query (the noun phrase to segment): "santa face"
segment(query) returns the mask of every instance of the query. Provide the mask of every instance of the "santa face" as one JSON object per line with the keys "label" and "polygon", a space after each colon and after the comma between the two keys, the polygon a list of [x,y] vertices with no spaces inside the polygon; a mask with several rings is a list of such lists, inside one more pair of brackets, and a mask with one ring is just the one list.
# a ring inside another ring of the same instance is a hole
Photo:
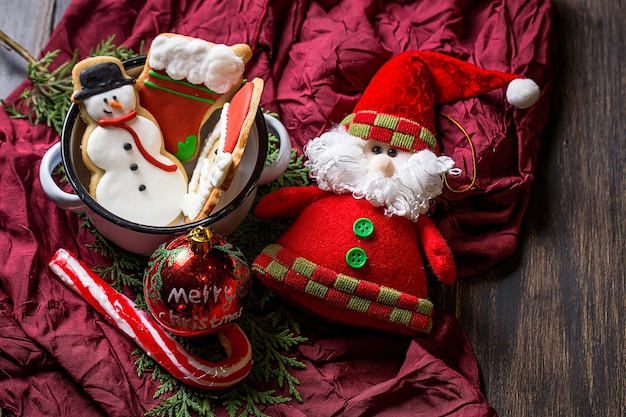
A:
{"label": "santa face", "polygon": [[305,153],[308,158],[307,164],[311,169],[311,175],[317,182],[318,186],[322,189],[339,193],[351,192],[355,198],[364,198],[377,207],[385,207],[385,214],[402,216],[415,221],[419,215],[428,211],[431,199],[441,194],[443,185],[442,174],[450,171],[454,164],[450,158],[443,156],[438,157],[431,150],[423,150],[415,153],[392,147],[387,144],[364,140],[347,134],[343,128],[338,128],[310,141],[305,148]]}
{"label": "santa face", "polygon": [[93,95],[83,100],[86,111],[93,120],[108,119],[118,118],[127,114],[135,109],[136,105],[136,94],[133,85],[126,85]]}
{"label": "santa face", "polygon": [[392,147],[389,145],[374,141],[367,141],[363,147],[364,154],[368,161],[368,169],[370,172],[374,172],[378,171],[387,177],[392,177],[396,171],[402,167],[410,157],[411,153]]}

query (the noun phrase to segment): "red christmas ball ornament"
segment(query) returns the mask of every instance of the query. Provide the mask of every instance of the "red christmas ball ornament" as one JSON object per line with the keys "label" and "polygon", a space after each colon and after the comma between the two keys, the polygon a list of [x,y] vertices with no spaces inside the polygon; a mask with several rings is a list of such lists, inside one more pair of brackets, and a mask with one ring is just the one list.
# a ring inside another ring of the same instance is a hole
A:
{"label": "red christmas ball ornament", "polygon": [[198,226],[189,232],[188,236],[182,236],[160,246],[152,255],[144,274],[144,293],[148,308],[157,322],[174,334],[186,337],[195,337],[217,332],[221,326],[234,322],[242,315],[244,303],[250,291],[250,269],[242,253],[222,236],[212,233],[208,227]]}

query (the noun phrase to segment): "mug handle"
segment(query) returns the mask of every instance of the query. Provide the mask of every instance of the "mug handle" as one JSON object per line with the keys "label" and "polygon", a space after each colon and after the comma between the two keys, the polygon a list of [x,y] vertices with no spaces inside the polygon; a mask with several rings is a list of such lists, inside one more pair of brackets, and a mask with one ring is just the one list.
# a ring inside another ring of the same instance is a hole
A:
{"label": "mug handle", "polygon": [[284,125],[279,120],[272,116],[267,114],[264,114],[266,124],[269,131],[278,137],[280,145],[278,156],[272,163],[265,166],[259,179],[258,184],[263,185],[268,183],[276,179],[285,172],[288,166],[291,158],[291,141],[288,133]]}
{"label": "mug handle", "polygon": [[57,165],[61,162],[60,142],[58,142],[50,148],[46,152],[42,158],[39,171],[40,182],[44,192],[48,198],[56,204],[60,208],[72,211],[78,211],[84,208],[85,205],[78,195],[68,193],[62,190],[54,180],[52,174]]}

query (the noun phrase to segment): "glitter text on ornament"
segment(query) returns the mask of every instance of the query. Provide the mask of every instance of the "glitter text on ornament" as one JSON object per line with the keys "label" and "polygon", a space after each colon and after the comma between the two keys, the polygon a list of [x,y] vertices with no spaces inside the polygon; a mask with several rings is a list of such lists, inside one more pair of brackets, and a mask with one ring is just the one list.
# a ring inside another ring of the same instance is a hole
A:
{"label": "glitter text on ornament", "polygon": [[[211,318],[205,317],[193,316],[192,318],[182,317],[174,312],[174,310],[169,310],[169,322],[171,326],[194,331],[199,330],[205,330],[208,328],[215,328],[233,321],[239,318],[243,312],[243,307],[240,307],[239,310],[232,313],[219,316],[215,313]],[[159,319],[163,320],[167,320],[167,312],[160,312],[158,315]]]}
{"label": "glitter text on ornament", "polygon": [[[238,311],[231,312],[236,295],[235,289],[231,286],[226,285],[222,287],[205,285],[202,289],[193,288],[188,291],[184,288],[172,288],[167,299],[167,303],[171,305],[172,302],[179,305],[197,305],[199,309],[194,308],[194,312],[201,312],[201,316],[195,313],[192,317],[180,315],[175,309],[171,309],[167,312],[163,311],[158,314],[159,319],[166,321],[173,327],[182,328],[193,331],[202,330],[209,328],[215,328],[235,320],[241,316],[243,312],[243,307],[240,307]],[[223,302],[217,311],[212,311],[211,317],[205,316],[201,311],[207,311],[200,305],[218,304],[221,297]]]}
{"label": "glitter text on ornament", "polygon": [[198,289],[190,289],[188,295],[184,288],[172,288],[168,297],[167,303],[171,303],[173,298],[176,304],[181,303],[181,299],[184,304],[208,304],[212,292],[213,295],[213,302],[217,304],[219,300],[219,294],[223,293],[227,302],[221,306],[224,311],[229,310],[236,295],[232,286],[225,286],[222,288],[215,286],[204,285],[202,292]]}

